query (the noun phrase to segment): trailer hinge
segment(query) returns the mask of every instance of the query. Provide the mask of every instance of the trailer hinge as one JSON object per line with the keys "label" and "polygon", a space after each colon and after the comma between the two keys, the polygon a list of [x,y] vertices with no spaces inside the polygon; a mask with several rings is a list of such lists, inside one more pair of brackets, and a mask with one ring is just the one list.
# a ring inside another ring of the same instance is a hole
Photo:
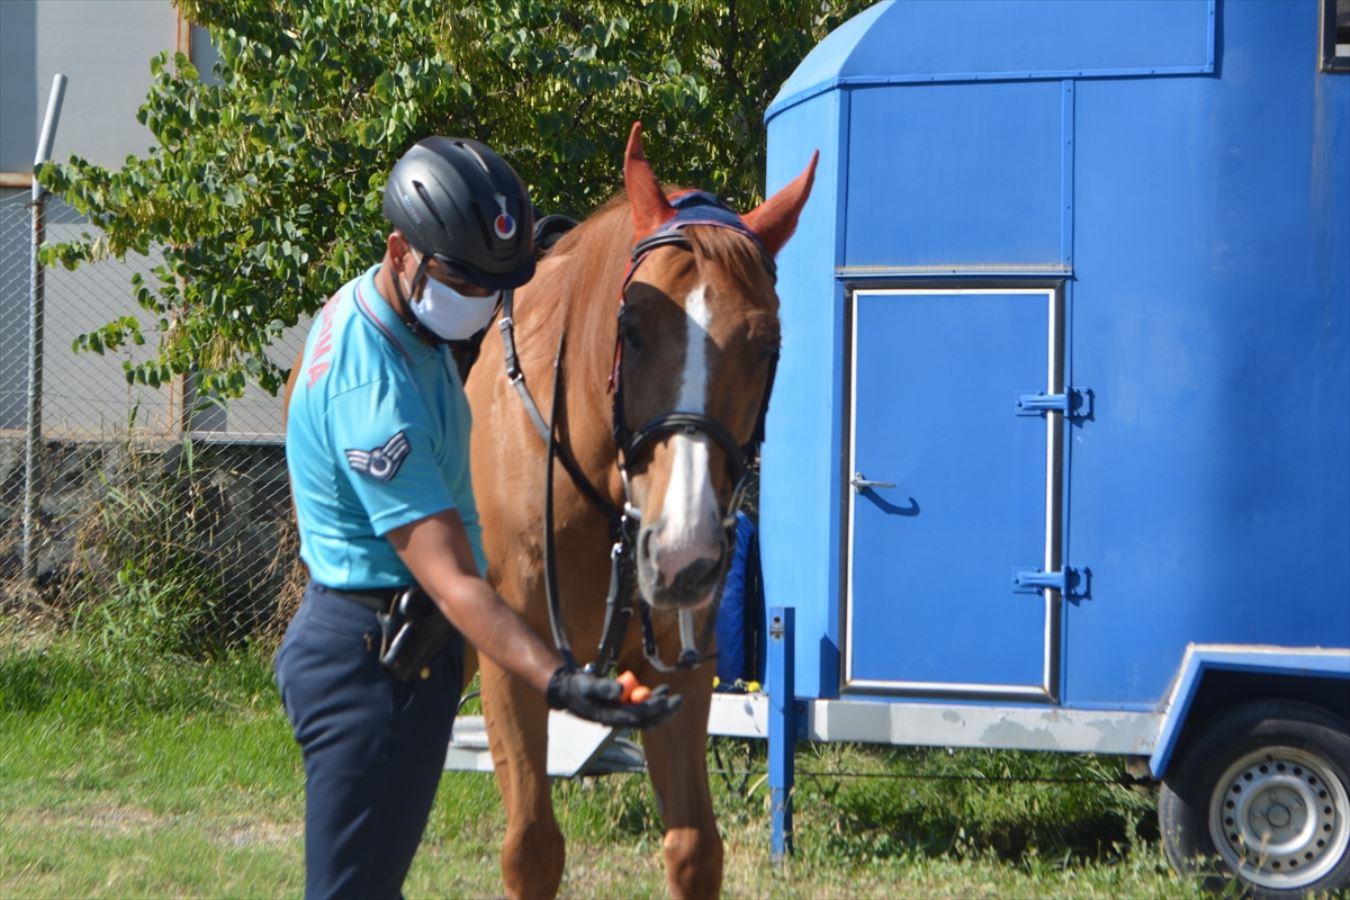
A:
{"label": "trailer hinge", "polygon": [[1057,411],[1072,419],[1090,418],[1092,413],[1093,390],[1073,387],[1062,393],[1047,394],[1043,392],[1033,393],[1019,393],[1016,398],[1017,415],[1035,416],[1048,411]]}
{"label": "trailer hinge", "polygon": [[1013,570],[1013,591],[1019,593],[1039,593],[1047,588],[1056,590],[1065,598],[1083,598],[1089,595],[1090,569],[1067,568],[1050,572],[1042,570]]}

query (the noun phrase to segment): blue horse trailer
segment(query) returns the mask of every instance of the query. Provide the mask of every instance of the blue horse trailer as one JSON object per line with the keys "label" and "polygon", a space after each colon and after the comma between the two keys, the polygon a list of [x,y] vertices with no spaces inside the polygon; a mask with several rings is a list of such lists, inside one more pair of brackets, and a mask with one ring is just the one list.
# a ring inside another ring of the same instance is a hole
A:
{"label": "blue horse trailer", "polygon": [[1101,752],[1137,756],[1162,783],[1160,812],[1168,856],[1182,869],[1209,855],[1260,893],[1350,884],[1350,184],[1350,3],[1345,0],[1097,0],[1082,2],[894,0],[878,4],[833,32],[804,60],[768,110],[768,189],[778,188],[822,152],[813,195],[778,265],[784,341],[762,466],[762,548],[771,625],[770,736],[779,850],[790,822],[791,735],[823,740]]}

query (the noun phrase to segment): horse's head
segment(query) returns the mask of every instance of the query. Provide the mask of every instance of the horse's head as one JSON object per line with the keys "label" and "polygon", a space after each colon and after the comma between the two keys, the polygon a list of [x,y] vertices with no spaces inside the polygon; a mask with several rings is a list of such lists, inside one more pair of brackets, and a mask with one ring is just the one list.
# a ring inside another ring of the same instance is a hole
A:
{"label": "horse's head", "polygon": [[668,197],[644,157],[639,123],[630,136],[624,172],[634,228],[635,261],[625,288],[620,321],[615,418],[627,465],[630,501],[642,512],[636,550],[639,589],[654,608],[691,609],[709,603],[724,574],[732,552],[730,521],[748,457],[756,446],[779,349],[778,301],[774,288],[773,257],[792,234],[812,184],[816,158],[798,178],[752,212],[740,217],[705,195]]}

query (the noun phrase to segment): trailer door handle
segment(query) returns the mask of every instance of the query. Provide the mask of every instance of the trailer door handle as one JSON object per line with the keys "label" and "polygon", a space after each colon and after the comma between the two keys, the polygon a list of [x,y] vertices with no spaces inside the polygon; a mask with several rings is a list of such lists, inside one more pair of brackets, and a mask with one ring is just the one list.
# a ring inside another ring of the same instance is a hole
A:
{"label": "trailer door handle", "polygon": [[856,472],[850,480],[849,484],[854,488],[855,492],[860,492],[865,489],[870,488],[875,489],[879,488],[884,489],[896,488],[896,483],[867,480],[861,472]]}

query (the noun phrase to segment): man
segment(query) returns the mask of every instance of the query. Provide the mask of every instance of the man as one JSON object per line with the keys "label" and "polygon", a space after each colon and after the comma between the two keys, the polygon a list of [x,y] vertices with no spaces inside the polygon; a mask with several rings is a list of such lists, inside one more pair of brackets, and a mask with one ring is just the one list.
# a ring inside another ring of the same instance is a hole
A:
{"label": "man", "polygon": [[649,727],[666,719],[680,700],[661,693],[643,704],[621,704],[619,683],[573,671],[481,579],[485,566],[469,470],[469,409],[447,343],[469,338],[490,323],[501,291],[522,285],[533,275],[532,210],[525,187],[511,167],[488,147],[470,140],[435,137],[418,142],[394,167],[384,194],[384,213],[392,226],[381,263],[348,283],[324,306],[289,385],[286,452],[301,541],[311,580],[276,657],[277,682],[304,759],[306,775],[306,896],[397,897],[421,837],[439,781],[463,676],[464,640],[547,695],[551,706],[618,727]]}

